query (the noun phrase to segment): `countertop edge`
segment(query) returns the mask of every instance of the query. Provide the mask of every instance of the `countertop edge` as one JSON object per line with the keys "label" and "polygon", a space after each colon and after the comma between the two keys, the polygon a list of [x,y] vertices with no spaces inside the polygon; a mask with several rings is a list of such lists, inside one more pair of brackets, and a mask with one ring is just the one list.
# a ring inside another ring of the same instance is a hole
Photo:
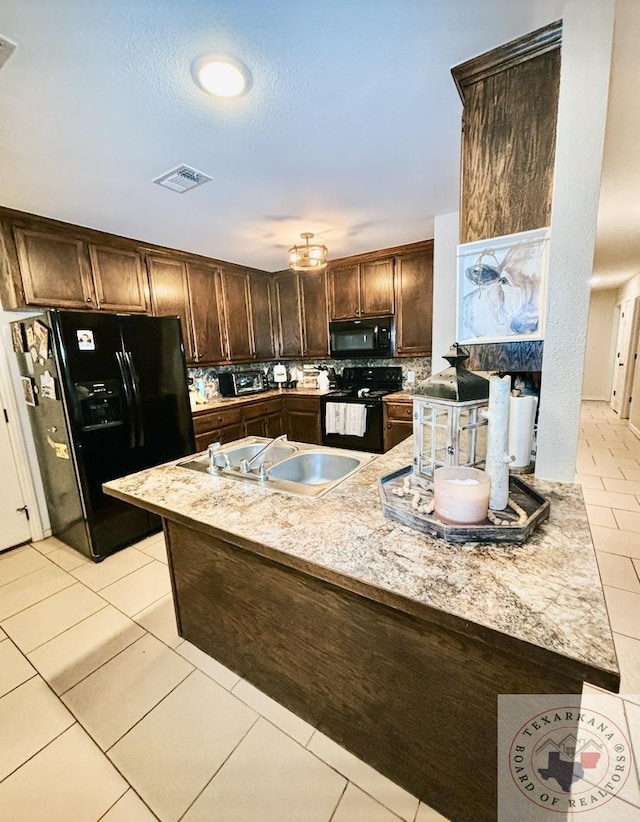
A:
{"label": "countertop edge", "polygon": [[556,666],[563,674],[615,692],[619,691],[620,677],[618,672],[583,662],[495,629],[447,612],[432,605],[417,602],[400,594],[296,556],[190,518],[159,505],[142,500],[104,485],[103,490],[110,496],[135,505],[205,535],[216,537],[238,548],[355,594],[384,606],[392,608],[410,617],[433,623],[448,630],[526,659],[543,667]]}

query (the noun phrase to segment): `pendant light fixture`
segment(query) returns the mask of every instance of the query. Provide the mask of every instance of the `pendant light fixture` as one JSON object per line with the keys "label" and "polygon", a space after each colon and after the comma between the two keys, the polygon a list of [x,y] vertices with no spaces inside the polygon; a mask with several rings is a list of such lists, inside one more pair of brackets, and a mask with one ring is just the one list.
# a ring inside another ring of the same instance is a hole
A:
{"label": "pendant light fixture", "polygon": [[305,241],[305,245],[295,245],[289,249],[288,253],[289,263],[289,268],[294,271],[305,272],[325,269],[328,263],[327,255],[328,251],[325,245],[318,243],[309,243],[315,234],[309,232],[305,232],[300,235]]}

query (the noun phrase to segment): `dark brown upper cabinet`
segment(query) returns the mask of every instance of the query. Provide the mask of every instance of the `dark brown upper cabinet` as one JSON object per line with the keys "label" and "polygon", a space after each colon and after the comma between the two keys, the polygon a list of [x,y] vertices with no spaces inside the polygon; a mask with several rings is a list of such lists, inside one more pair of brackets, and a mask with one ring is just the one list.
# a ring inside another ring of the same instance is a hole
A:
{"label": "dark brown upper cabinet", "polygon": [[227,361],[227,348],[224,333],[224,321],[221,309],[220,284],[220,268],[195,259],[173,257],[165,254],[153,253],[147,255],[153,314],[157,316],[176,315],[181,319],[186,360],[191,365],[209,365]]}
{"label": "dark brown upper cabinet", "polygon": [[188,281],[187,276],[187,266],[185,261],[158,254],[150,254],[147,256],[152,306],[152,312],[154,316],[176,316],[180,318],[185,349],[185,356],[188,362],[193,363],[197,362],[197,353],[194,341],[191,307]]}
{"label": "dark brown upper cabinet", "polygon": [[433,240],[413,247],[405,253],[399,254],[395,257],[396,287],[396,356],[423,356],[431,354],[432,344],[433,294]]}
{"label": "dark brown upper cabinet", "polygon": [[277,321],[277,353],[280,358],[328,358],[328,328],[326,282],[325,271],[302,273],[286,271],[277,274],[273,277],[275,296],[275,310]]}
{"label": "dark brown upper cabinet", "polygon": [[89,244],[88,248],[90,257],[98,308],[109,311],[147,313],[149,301],[147,275],[141,255],[138,250],[130,250],[102,245]]}
{"label": "dark brown upper cabinet", "polygon": [[249,277],[250,307],[253,332],[254,350],[253,355],[256,360],[260,361],[271,360],[275,355],[275,344],[273,322],[272,289],[269,276],[258,273],[251,273]]}
{"label": "dark brown upper cabinet", "polygon": [[228,360],[234,362],[268,360],[274,357],[274,345],[271,304],[271,288],[268,276],[252,270],[224,268],[221,274],[221,284],[224,309]]}
{"label": "dark brown upper cabinet", "polygon": [[220,267],[190,260],[186,265],[186,270],[194,347],[194,360],[198,365],[219,363],[227,360],[227,348],[224,333],[224,318],[221,311],[220,280],[221,272]]}
{"label": "dark brown upper cabinet", "polygon": [[330,318],[335,319],[346,319],[394,314],[393,258],[355,261],[344,258],[329,264]]}
{"label": "dark brown upper cabinet", "polygon": [[[562,22],[555,22],[472,59],[452,69],[452,74],[463,102],[460,220],[460,242],[464,243],[549,226],[551,214],[560,72]],[[502,371],[541,370],[543,341],[518,342],[467,346],[472,354],[466,366],[475,370]]]}
{"label": "dark brown upper cabinet", "polygon": [[55,230],[43,225],[15,225],[13,229],[17,266],[24,305],[42,306],[69,309],[86,309],[145,313],[148,309],[148,286],[142,257],[136,249],[91,243],[72,233]]}

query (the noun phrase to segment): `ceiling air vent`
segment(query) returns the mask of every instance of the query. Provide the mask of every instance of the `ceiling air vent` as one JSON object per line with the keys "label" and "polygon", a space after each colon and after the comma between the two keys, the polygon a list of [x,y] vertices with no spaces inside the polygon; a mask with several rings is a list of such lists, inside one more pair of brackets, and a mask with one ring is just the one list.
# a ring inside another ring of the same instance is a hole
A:
{"label": "ceiling air vent", "polygon": [[211,180],[211,177],[186,165],[182,165],[155,179],[153,182],[178,193],[183,193],[191,189],[199,186]]}

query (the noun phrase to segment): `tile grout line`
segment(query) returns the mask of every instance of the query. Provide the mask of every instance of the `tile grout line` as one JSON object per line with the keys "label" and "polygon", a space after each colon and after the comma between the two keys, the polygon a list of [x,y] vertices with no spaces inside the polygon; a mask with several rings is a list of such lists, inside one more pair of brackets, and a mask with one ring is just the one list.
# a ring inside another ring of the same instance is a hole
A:
{"label": "tile grout line", "polygon": [[260,713],[256,711],[257,715],[255,720],[228,754],[211,777],[197,794],[184,811],[178,818],[178,822],[183,819],[211,783],[216,777],[229,759],[247,737],[251,731],[262,717]]}

